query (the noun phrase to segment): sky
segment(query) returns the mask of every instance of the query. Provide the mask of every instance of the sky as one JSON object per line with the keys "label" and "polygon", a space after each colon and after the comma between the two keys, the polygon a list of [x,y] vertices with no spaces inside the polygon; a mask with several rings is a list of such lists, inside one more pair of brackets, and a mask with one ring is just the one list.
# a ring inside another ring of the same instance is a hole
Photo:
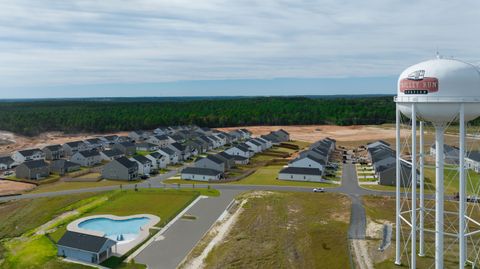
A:
{"label": "sky", "polygon": [[409,65],[435,57],[436,50],[445,57],[454,57],[480,65],[480,0],[445,1],[441,0],[411,1],[368,0],[362,1],[330,0],[326,1],[300,0],[93,0],[1,0],[0,8],[0,98],[41,98],[133,96],[219,96],[286,95],[377,94],[394,94],[398,74]]}

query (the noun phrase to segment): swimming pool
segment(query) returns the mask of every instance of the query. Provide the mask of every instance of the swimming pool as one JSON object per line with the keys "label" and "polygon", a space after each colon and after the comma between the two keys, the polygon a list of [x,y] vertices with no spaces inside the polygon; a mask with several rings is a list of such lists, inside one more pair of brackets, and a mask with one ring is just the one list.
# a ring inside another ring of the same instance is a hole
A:
{"label": "swimming pool", "polygon": [[78,227],[82,229],[96,231],[103,233],[105,237],[107,237],[118,242],[126,242],[134,240],[140,233],[143,226],[149,223],[151,219],[147,217],[138,217],[127,219],[113,219],[105,217],[99,217],[97,218],[93,218],[83,221],[78,224]]}

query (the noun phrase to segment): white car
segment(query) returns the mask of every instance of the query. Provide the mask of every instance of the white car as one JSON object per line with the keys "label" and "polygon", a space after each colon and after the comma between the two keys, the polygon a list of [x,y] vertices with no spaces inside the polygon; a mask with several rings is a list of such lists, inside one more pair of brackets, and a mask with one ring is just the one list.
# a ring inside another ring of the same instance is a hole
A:
{"label": "white car", "polygon": [[313,192],[317,193],[321,193],[325,192],[325,189],[322,187],[318,188],[314,188],[313,191]]}

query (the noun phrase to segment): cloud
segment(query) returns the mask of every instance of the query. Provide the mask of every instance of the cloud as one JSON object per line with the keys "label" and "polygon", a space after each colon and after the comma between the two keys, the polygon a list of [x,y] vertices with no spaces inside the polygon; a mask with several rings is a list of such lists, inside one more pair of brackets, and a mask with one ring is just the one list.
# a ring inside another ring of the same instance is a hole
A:
{"label": "cloud", "polygon": [[148,83],[191,80],[355,77],[374,77],[395,75],[408,65],[433,56],[437,48],[447,56],[453,56],[478,63],[480,59],[478,48],[480,37],[476,33],[480,24],[480,2],[471,0],[460,3],[449,1],[419,1],[415,2],[370,0],[362,1],[264,0],[260,1],[240,0],[121,0],[67,0],[4,0],[0,5],[0,72],[2,79],[0,91],[14,87],[41,87],[71,85],[122,83]]}

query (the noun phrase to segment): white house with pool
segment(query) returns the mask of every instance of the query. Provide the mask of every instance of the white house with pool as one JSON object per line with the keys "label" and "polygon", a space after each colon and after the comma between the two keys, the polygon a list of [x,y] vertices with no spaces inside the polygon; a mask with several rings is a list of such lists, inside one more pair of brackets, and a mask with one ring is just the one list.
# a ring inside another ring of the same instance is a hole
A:
{"label": "white house with pool", "polygon": [[98,215],[81,218],[72,222],[67,225],[67,231],[61,239],[57,243],[58,251],[58,255],[72,260],[76,260],[89,263],[98,264],[106,260],[112,256],[121,256],[148,238],[150,228],[159,222],[160,218],[154,215],[146,214],[142,214],[122,217],[111,215]]}

